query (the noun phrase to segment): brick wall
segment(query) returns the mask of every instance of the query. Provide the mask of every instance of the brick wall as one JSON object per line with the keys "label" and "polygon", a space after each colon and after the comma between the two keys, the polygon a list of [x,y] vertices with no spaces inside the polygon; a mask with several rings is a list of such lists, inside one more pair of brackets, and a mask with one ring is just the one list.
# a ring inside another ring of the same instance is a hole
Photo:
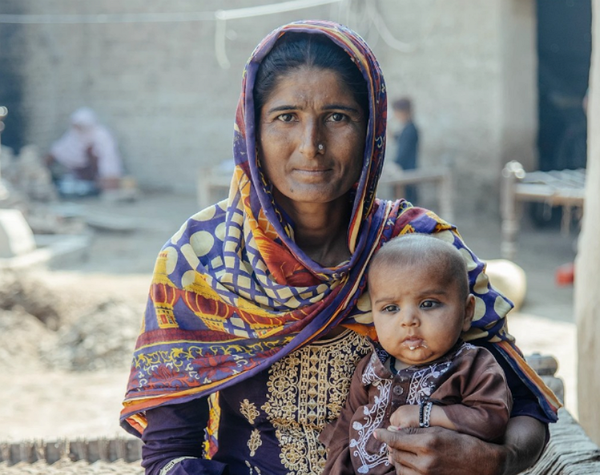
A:
{"label": "brick wall", "polygon": [[[416,119],[422,134],[422,165],[434,167],[450,159],[454,163],[461,200],[471,207],[495,208],[498,175],[507,154],[533,160],[536,121],[533,0],[492,0],[483,3],[476,0],[381,0],[377,2],[346,1],[344,9],[324,5],[295,12],[228,21],[226,51],[231,67],[223,70],[215,54],[215,21],[147,23],[57,24],[21,25],[22,35],[13,48],[21,52],[23,85],[22,110],[26,120],[23,133],[26,140],[45,150],[66,128],[69,114],[80,105],[92,106],[117,135],[128,170],[144,185],[193,191],[198,169],[231,157],[232,124],[244,63],[259,39],[278,25],[301,18],[323,18],[344,22],[361,33],[374,48],[386,75],[390,98],[407,93],[414,98]],[[108,13],[209,12],[272,3],[246,0],[206,1],[178,0],[149,2],[144,0],[84,2],[78,0],[22,1],[18,4],[28,13]],[[394,37],[411,45],[411,52],[399,52],[386,44],[369,16],[368,5],[373,3]]]}
{"label": "brick wall", "polygon": [[408,94],[415,99],[415,119],[421,130],[421,162],[423,166],[436,167],[451,161],[455,170],[455,198],[468,210],[497,211],[499,175],[505,162],[517,158],[527,165],[533,165],[537,124],[537,102],[535,46],[535,6],[533,1],[501,0],[481,2],[470,0],[454,0],[447,2],[432,0],[418,1],[419,8],[410,0],[390,1],[382,3],[383,14],[388,25],[395,25],[394,36],[412,46],[412,52],[404,53],[384,47],[381,61],[384,66],[390,96]]}

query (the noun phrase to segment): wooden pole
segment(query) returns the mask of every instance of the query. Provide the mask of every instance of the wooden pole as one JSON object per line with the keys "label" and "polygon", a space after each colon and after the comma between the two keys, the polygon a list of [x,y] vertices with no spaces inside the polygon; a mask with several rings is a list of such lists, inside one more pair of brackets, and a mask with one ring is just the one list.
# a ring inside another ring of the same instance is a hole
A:
{"label": "wooden pole", "polygon": [[[8,109],[4,106],[0,105],[0,162],[1,164],[2,145],[1,136],[3,131],[5,127],[4,120],[8,113]],[[0,200],[6,199],[8,196],[8,192],[6,188],[3,184],[1,178],[2,177],[1,172],[1,165],[0,168]]]}
{"label": "wooden pole", "polygon": [[575,282],[575,312],[577,324],[578,344],[578,419],[590,437],[596,444],[600,444],[600,257],[600,38],[600,0],[592,0],[592,54],[588,109],[588,151],[584,213],[576,265]]}

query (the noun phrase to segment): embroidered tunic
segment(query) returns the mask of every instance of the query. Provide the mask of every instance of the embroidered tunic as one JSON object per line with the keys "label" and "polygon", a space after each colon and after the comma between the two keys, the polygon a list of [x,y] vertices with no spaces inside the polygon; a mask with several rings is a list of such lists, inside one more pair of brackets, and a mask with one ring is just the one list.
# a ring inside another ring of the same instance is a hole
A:
{"label": "embroidered tunic", "polygon": [[443,357],[429,364],[408,367],[393,375],[389,368],[389,358],[376,352],[364,358],[359,364],[353,378],[348,400],[338,420],[326,428],[321,435],[321,440],[328,445],[329,453],[325,474],[349,474],[358,473],[381,474],[396,473],[387,460],[387,446],[373,438],[375,429],[389,427],[391,414],[399,407],[406,404],[416,405],[427,399],[440,406],[459,431],[491,442],[502,437],[509,419],[512,403],[511,394],[501,367],[487,349],[460,342]]}
{"label": "embroidered tunic", "polygon": [[[222,473],[226,464],[228,475],[286,473],[290,475],[320,474],[325,466],[327,451],[318,437],[323,428],[337,418],[345,402],[356,364],[373,349],[367,338],[349,330],[334,338],[316,341],[294,352],[255,377],[219,392],[219,403],[221,410],[219,429],[219,448],[211,461],[199,459],[202,455],[201,446],[197,442],[196,457],[177,457],[176,463],[168,464],[161,470],[155,467],[165,445],[153,443],[154,432],[150,429],[144,432],[143,438],[146,443],[143,465],[153,474],[170,475]],[[201,440],[206,414],[203,421],[197,421],[195,441]],[[180,416],[193,424],[193,414],[185,413]],[[190,433],[179,426],[177,435]],[[185,449],[189,444],[182,444],[178,437],[177,442]]]}

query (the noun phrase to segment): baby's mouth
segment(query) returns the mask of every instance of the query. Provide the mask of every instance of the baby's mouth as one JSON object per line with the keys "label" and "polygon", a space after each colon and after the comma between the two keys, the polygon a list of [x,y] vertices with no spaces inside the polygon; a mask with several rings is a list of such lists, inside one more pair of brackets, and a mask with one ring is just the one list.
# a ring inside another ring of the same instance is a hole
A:
{"label": "baby's mouth", "polygon": [[423,339],[415,337],[409,337],[403,341],[403,345],[409,349],[410,351],[414,351],[420,348],[427,348],[427,346],[424,341]]}

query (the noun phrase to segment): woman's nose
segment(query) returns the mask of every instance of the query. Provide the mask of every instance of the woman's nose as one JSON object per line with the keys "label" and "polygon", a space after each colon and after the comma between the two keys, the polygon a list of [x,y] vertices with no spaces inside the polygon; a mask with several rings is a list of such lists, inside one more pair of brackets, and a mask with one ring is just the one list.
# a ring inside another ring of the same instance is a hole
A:
{"label": "woman's nose", "polygon": [[316,120],[307,120],[304,124],[300,146],[300,152],[305,155],[312,158],[320,153],[321,149],[319,148],[320,142],[320,135],[319,125]]}

